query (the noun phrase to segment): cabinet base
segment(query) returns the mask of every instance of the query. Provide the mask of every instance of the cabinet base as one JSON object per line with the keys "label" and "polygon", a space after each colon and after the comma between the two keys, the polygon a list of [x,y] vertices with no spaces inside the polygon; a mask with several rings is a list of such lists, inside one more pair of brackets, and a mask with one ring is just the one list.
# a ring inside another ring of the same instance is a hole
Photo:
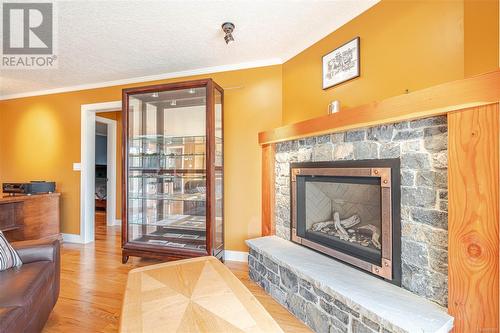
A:
{"label": "cabinet base", "polygon": [[[169,253],[165,252],[165,253],[134,249],[122,248],[122,264],[126,264],[130,256],[152,259],[157,259],[163,261],[172,261],[197,257],[206,256],[207,254],[194,255],[190,254],[183,254],[178,252],[174,253]],[[226,261],[225,260],[224,255],[224,250],[221,250],[214,256],[222,262]]]}

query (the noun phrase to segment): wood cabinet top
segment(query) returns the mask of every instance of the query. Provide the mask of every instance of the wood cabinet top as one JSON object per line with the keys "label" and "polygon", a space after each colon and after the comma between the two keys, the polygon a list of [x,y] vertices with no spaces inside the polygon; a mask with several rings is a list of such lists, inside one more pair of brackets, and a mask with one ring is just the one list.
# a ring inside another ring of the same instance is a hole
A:
{"label": "wood cabinet top", "polygon": [[14,195],[16,196],[5,195],[5,194],[0,197],[0,204],[5,203],[14,202],[18,202],[37,199],[51,197],[58,197],[62,194],[58,193],[45,193],[47,194],[26,195]]}

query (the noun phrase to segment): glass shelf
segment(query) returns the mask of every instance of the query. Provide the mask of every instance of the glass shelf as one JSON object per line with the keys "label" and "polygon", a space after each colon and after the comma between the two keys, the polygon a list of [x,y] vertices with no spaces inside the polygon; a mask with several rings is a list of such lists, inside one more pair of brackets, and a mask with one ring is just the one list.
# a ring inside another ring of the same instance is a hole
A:
{"label": "glass shelf", "polygon": [[[176,175],[163,174],[157,175],[159,174],[152,174],[144,173],[146,174],[134,175],[129,175],[129,178],[150,179],[162,179],[167,180],[184,179],[201,180],[205,180],[207,176],[203,175],[189,174],[190,173],[184,174],[174,174]],[[133,170],[136,171],[142,171],[140,170]]]}
{"label": "glass shelf", "polygon": [[193,157],[197,157],[201,156],[203,157],[207,155],[203,153],[191,154],[172,154],[174,153],[169,154],[163,153],[164,154],[157,153],[159,154],[129,154],[129,157],[138,158],[178,158]]}
{"label": "glass shelf", "polygon": [[[137,168],[129,168],[130,171],[146,173],[163,176],[167,177],[170,176],[181,177],[185,177],[192,176],[196,174],[205,174],[206,170],[204,169],[175,169],[169,168],[171,169],[163,168],[145,168],[139,167]],[[216,164],[215,169],[217,171],[222,171],[222,166],[217,166]],[[157,176],[153,176],[156,178]]]}
{"label": "glass shelf", "polygon": [[186,215],[174,214],[175,215],[170,215],[158,221],[149,222],[137,216],[132,218],[128,223],[134,224],[147,225],[165,227],[179,229],[196,230],[201,231],[205,229],[206,220],[205,216],[190,215]]}
{"label": "glass shelf", "polygon": [[186,249],[202,251],[200,250],[206,250],[206,244],[194,244],[191,242],[187,242],[184,240],[179,240],[179,242],[164,240],[160,240],[156,239],[150,235],[145,235],[137,239],[132,240],[132,242],[136,242],[140,244],[154,245]]}
{"label": "glass shelf", "polygon": [[205,143],[206,139],[206,136],[187,135],[183,136],[171,136],[159,134],[155,135],[140,135],[129,138],[132,141],[145,141],[156,142],[164,144],[177,144],[181,145],[189,143]]}
{"label": "glass shelf", "polygon": [[204,202],[207,197],[203,194],[196,195],[190,194],[165,195],[163,194],[151,194],[143,195],[129,194],[129,200],[155,200],[162,201],[160,200],[173,201],[185,201]]}
{"label": "glass shelf", "polygon": [[156,168],[136,167],[129,167],[129,170],[134,171],[155,172],[163,174],[176,174],[174,173],[183,174],[189,174],[202,173],[206,170],[204,169],[182,169],[162,168]]}
{"label": "glass shelf", "polygon": [[[141,135],[139,136],[130,137],[129,140],[132,142],[140,141],[138,142],[151,142],[170,145],[182,145],[190,143],[191,144],[206,144],[206,136],[178,136],[156,135]],[[215,136],[216,142],[222,142],[222,138]]]}

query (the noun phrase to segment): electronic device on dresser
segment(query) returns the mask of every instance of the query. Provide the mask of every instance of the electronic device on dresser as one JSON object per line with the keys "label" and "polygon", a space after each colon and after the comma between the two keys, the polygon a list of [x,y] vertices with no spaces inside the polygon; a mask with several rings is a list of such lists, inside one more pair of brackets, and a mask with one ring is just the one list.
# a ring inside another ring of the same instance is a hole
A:
{"label": "electronic device on dresser", "polygon": [[45,193],[51,193],[55,192],[55,182],[37,181],[32,181],[28,183],[2,183],[2,190],[4,194],[14,195],[18,194],[25,195],[29,195]]}

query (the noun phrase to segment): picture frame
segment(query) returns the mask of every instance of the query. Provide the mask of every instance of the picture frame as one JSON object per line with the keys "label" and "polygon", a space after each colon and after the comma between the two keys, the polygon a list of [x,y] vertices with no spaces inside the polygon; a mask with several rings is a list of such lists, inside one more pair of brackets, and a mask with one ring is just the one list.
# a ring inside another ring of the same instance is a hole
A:
{"label": "picture frame", "polygon": [[360,76],[360,38],[358,36],[335,49],[322,57],[322,86],[323,90],[330,88]]}

